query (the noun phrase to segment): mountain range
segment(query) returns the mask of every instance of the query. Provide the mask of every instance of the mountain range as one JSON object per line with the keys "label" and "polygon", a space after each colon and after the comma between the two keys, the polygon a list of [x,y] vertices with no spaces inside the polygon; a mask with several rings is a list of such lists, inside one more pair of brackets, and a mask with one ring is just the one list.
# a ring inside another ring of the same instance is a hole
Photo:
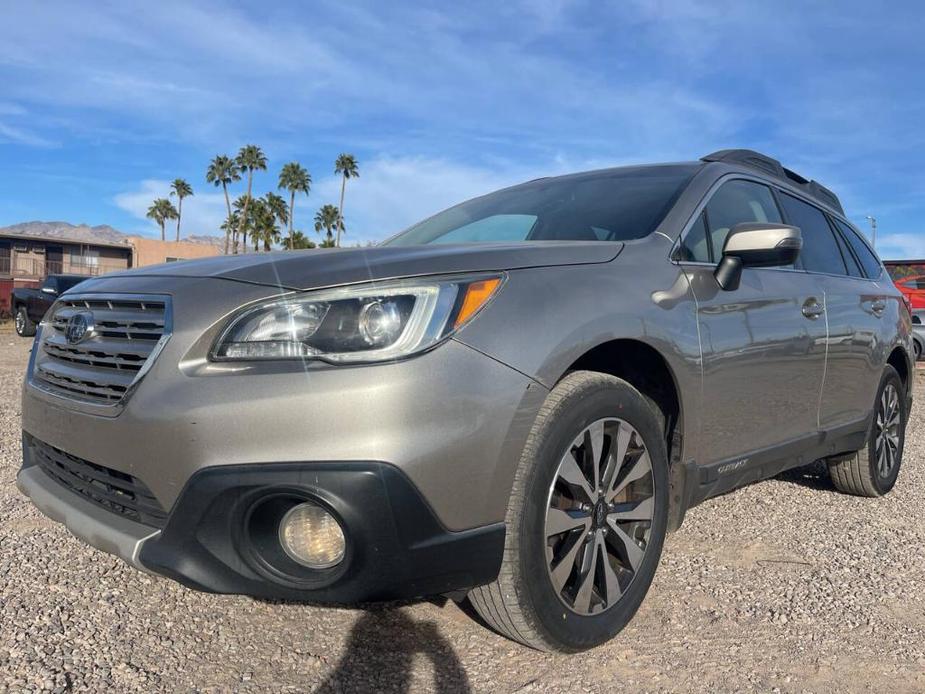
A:
{"label": "mountain range", "polygon": [[[127,234],[108,225],[91,226],[84,224],[73,224],[61,221],[29,221],[0,228],[0,234],[9,234],[75,241],[80,241],[88,243],[98,242],[107,243],[127,243],[127,238],[138,234]],[[191,235],[180,239],[186,242],[209,245],[224,246],[224,238],[219,236],[201,235]]]}

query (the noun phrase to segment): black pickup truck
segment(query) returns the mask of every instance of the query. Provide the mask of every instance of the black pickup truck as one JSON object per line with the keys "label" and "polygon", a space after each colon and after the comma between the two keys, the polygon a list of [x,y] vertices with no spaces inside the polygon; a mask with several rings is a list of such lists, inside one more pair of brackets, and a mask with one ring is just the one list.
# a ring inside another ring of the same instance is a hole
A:
{"label": "black pickup truck", "polygon": [[14,289],[11,298],[11,311],[15,318],[15,330],[21,336],[26,337],[35,336],[36,326],[41,320],[47,310],[59,295],[86,279],[86,276],[60,274],[48,276],[39,289],[27,288],[23,287]]}

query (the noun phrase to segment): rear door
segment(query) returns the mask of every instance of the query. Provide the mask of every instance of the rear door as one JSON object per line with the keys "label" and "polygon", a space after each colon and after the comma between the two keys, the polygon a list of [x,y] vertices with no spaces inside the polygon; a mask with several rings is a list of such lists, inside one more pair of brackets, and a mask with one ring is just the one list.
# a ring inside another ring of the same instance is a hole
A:
{"label": "rear door", "polygon": [[724,475],[748,466],[752,453],[805,439],[815,433],[825,360],[825,331],[824,306],[817,276],[791,268],[745,268],[738,290],[722,292],[712,275],[730,227],[743,222],[782,222],[782,217],[769,187],[757,181],[734,179],[720,185],[682,241],[677,257],[688,272],[696,299],[703,365],[703,379],[700,415],[701,464],[716,464],[712,472]]}
{"label": "rear door", "polygon": [[873,253],[860,238],[856,231],[840,220],[829,218],[826,231],[834,236],[846,266],[845,273],[822,276],[829,327],[828,354],[826,376],[820,408],[820,425],[824,429],[830,430],[845,426],[866,425],[872,407],[896,324],[899,307],[897,298],[892,293],[892,283]]}

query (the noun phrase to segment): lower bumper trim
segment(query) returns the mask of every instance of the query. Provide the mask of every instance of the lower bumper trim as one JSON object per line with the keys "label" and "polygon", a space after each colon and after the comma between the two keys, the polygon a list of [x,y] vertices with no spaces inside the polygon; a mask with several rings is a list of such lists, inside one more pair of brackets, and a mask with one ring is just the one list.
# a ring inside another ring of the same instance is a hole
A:
{"label": "lower bumper trim", "polygon": [[86,500],[53,480],[37,466],[30,466],[22,469],[17,476],[17,487],[25,495],[30,498],[34,505],[48,517],[65,525],[71,533],[91,546],[119,557],[137,568],[147,571],[138,559],[143,542],[160,534],[159,530],[121,517]]}

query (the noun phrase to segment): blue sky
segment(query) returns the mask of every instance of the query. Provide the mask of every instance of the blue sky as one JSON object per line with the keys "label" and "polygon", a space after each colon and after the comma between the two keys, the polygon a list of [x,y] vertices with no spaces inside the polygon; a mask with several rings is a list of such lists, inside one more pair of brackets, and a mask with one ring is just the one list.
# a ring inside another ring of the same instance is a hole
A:
{"label": "blue sky", "polygon": [[221,192],[206,185],[203,171],[212,156],[255,142],[269,155],[270,171],[258,175],[254,191],[275,190],[280,165],[296,159],[312,171],[312,195],[296,204],[296,226],[307,230],[318,206],[338,199],[332,159],[343,150],[357,155],[362,176],[348,185],[345,213],[351,241],[375,240],[463,198],[536,176],[625,163],[691,159],[724,147],[753,147],[836,190],[850,217],[866,230],[866,214],[878,217],[882,256],[925,256],[925,8],[916,3],[747,2],[540,0],[499,2],[130,3],[7,2],[0,32],[0,225],[36,219],[112,225],[128,232],[158,233],[143,214],[152,198],[166,194],[169,179],[189,179],[197,194],[184,202],[184,233],[213,233],[223,217]]}

